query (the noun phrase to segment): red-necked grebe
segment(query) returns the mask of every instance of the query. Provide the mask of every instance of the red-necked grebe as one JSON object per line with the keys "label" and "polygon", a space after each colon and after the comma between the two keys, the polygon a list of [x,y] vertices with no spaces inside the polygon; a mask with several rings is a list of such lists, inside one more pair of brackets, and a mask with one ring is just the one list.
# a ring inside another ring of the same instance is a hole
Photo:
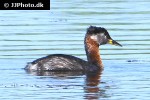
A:
{"label": "red-necked grebe", "polygon": [[120,46],[122,45],[120,44],[111,38],[109,34],[105,28],[93,26],[90,26],[87,30],[84,41],[86,54],[87,56],[87,61],[81,59],[71,55],[59,54],[54,54],[46,56],[47,57],[40,58],[30,63],[29,62],[25,68],[25,69],[31,71],[77,71],[90,72],[94,72],[98,71],[103,70],[103,66],[102,61],[100,57],[99,50],[99,46],[105,44],[110,44]]}

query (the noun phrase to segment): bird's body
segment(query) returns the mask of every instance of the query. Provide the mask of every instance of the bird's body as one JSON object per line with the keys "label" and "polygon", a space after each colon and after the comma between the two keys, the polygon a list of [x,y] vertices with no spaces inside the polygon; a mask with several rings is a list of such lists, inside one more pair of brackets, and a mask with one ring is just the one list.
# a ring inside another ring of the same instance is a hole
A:
{"label": "bird's body", "polygon": [[30,63],[29,62],[25,68],[25,69],[31,71],[77,71],[90,72],[94,72],[98,71],[103,70],[103,66],[102,61],[100,57],[99,48],[100,45],[106,44],[108,43],[113,45],[117,45],[121,46],[120,44],[113,40],[112,39],[106,29],[104,28],[94,26],[90,26],[87,30],[84,41],[86,54],[87,56],[87,61],[81,59],[71,55],[59,54],[54,54],[41,58],[38,59]]}
{"label": "bird's body", "polygon": [[79,58],[78,58],[74,56],[62,54],[53,54],[48,56],[47,56],[43,58],[38,59],[32,62],[27,65],[26,69],[35,70],[42,70],[49,71],[47,70],[52,71],[52,70],[55,71],[73,71],[78,70],[82,71],[85,70],[85,69],[88,64],[88,62]]}

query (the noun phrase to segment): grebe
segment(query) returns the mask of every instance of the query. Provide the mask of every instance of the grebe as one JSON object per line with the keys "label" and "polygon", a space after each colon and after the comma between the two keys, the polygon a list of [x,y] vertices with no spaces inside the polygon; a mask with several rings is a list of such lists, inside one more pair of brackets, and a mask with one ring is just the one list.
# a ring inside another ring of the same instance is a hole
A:
{"label": "grebe", "polygon": [[58,54],[54,54],[46,56],[47,57],[40,58],[32,62],[28,63],[26,67],[25,66],[25,70],[32,71],[77,71],[90,72],[94,72],[98,71],[103,70],[103,66],[102,61],[100,57],[99,50],[99,46],[105,44],[110,44],[119,46],[123,46],[111,38],[109,34],[105,28],[93,26],[90,26],[87,30],[84,41],[86,54],[87,56],[87,61],[81,59],[73,56],[72,55]]}

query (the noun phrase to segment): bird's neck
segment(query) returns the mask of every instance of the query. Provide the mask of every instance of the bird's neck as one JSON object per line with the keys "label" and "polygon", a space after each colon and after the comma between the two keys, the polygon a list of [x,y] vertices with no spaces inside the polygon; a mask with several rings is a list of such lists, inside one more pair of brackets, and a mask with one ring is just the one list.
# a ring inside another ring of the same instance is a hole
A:
{"label": "bird's neck", "polygon": [[92,39],[90,35],[87,35],[85,38],[85,42],[84,40],[85,44],[85,49],[87,57],[88,63],[94,66],[100,67],[99,68],[101,71],[103,68],[102,59],[101,61],[99,50],[99,45],[96,41]]}

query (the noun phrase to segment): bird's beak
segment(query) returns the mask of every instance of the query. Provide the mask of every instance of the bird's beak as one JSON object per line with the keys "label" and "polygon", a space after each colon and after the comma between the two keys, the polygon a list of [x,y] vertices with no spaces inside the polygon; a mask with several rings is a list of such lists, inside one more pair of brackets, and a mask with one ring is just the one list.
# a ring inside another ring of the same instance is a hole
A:
{"label": "bird's beak", "polygon": [[114,40],[110,39],[108,39],[108,44],[119,46],[121,46],[121,47],[123,46]]}

